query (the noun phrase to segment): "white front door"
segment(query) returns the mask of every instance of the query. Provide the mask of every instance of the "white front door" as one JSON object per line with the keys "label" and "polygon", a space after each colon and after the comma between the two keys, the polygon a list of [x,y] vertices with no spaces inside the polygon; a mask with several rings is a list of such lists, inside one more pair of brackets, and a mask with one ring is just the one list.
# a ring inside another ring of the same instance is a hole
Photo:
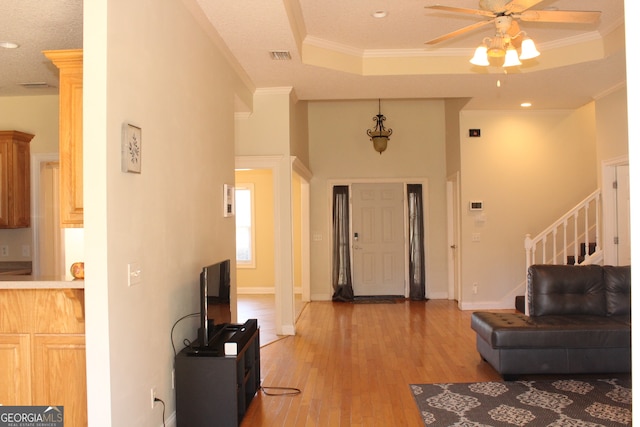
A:
{"label": "white front door", "polygon": [[367,183],[363,184],[352,184],[352,237],[353,259],[353,288],[355,296],[396,295],[406,296],[405,285],[405,256],[404,185],[400,183]]}

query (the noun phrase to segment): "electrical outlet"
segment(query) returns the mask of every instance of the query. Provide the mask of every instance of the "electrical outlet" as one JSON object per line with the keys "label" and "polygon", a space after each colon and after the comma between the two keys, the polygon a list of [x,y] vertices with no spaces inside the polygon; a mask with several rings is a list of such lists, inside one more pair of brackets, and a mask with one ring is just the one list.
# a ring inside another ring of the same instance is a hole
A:
{"label": "electrical outlet", "polygon": [[30,257],[31,255],[30,249],[30,245],[26,244],[24,245],[22,245],[22,256],[25,257]]}
{"label": "electrical outlet", "polygon": [[152,410],[155,406],[156,402],[156,390],[155,388],[151,388],[150,391],[151,402],[151,406]]}
{"label": "electrical outlet", "polygon": [[478,288],[478,283],[476,282],[474,283],[473,284],[473,294],[477,294]]}
{"label": "electrical outlet", "polygon": [[7,245],[3,245],[1,246],[0,247],[0,256],[5,257],[9,256],[9,246]]}

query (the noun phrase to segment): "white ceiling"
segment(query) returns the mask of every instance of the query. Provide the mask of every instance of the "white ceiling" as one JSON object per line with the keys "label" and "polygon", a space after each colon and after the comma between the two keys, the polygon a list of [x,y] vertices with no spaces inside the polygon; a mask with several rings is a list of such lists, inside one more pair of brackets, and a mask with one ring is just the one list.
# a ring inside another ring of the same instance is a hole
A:
{"label": "white ceiling", "polygon": [[[506,74],[501,67],[494,66],[479,70],[467,62],[484,37],[493,35],[493,27],[488,25],[434,46],[427,46],[423,42],[479,21],[482,17],[461,15],[424,9],[435,2],[427,0],[263,0],[259,1],[227,0],[184,0],[196,2],[235,57],[256,88],[293,87],[299,99],[310,100],[432,98],[472,98],[468,108],[512,109],[524,100],[533,102],[534,108],[551,109],[575,108],[625,84],[625,50],[616,48],[601,54],[567,60],[562,49],[572,45],[593,46],[623,24],[623,0],[542,0],[534,9],[593,10],[602,11],[598,24],[561,24],[521,22],[520,26],[537,44],[542,56]],[[18,83],[43,82],[57,87],[57,71],[42,54],[42,50],[76,48],[82,47],[82,0],[0,0],[0,41],[12,41],[21,44],[19,49],[0,49],[0,96],[55,93],[56,89],[25,89]],[[479,7],[477,0],[439,0],[440,4],[474,9]],[[288,50],[292,56],[292,61],[273,61],[268,54],[273,50]],[[384,9],[389,15],[383,19],[374,19],[370,13]],[[377,61],[383,66],[368,66]]]}

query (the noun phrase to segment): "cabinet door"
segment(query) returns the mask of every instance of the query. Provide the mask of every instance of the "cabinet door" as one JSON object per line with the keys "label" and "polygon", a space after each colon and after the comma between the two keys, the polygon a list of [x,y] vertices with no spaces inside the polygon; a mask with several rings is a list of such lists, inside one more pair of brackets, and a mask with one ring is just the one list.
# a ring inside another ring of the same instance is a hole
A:
{"label": "cabinet door", "polygon": [[59,127],[60,181],[60,218],[61,226],[66,228],[75,227],[83,227],[83,126],[82,122],[83,96],[83,53],[82,49],[44,51],[44,54],[59,68]]}
{"label": "cabinet door", "polygon": [[12,158],[11,179],[13,186],[13,199],[12,210],[13,222],[12,226],[18,228],[25,228],[30,226],[30,147],[28,142],[20,141],[14,141],[12,148]]}
{"label": "cabinet door", "polygon": [[8,169],[10,149],[11,142],[0,137],[0,227],[7,227],[9,223],[9,173]]}
{"label": "cabinet door", "polygon": [[30,148],[29,144],[34,135],[16,131],[0,131],[0,228],[25,228],[30,226]]}
{"label": "cabinet door", "polygon": [[75,334],[36,334],[33,338],[34,345],[33,358],[33,405],[64,406],[65,427],[83,427],[87,425],[86,361],[85,354],[85,339],[83,335]]}
{"label": "cabinet door", "polygon": [[31,397],[30,334],[0,334],[0,385],[0,402],[4,405],[13,405],[28,406],[32,404]]}
{"label": "cabinet door", "polygon": [[61,221],[63,227],[83,227],[83,155],[82,132],[82,94],[83,90],[82,69],[82,61],[79,66],[60,69],[60,157]]}

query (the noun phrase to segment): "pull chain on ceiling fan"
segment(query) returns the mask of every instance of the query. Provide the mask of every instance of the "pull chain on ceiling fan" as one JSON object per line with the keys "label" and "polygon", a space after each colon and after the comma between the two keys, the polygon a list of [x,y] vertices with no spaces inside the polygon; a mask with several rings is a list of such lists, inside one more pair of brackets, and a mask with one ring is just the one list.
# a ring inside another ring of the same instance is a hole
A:
{"label": "pull chain on ceiling fan", "polygon": [[[543,0],[479,0],[479,9],[473,9],[438,5],[426,6],[426,9],[440,10],[448,12],[475,15],[490,18],[470,25],[427,41],[426,44],[433,45],[448,40],[489,24],[493,23],[495,27],[495,35],[491,37],[485,37],[481,45],[477,48],[473,57],[470,62],[475,65],[486,66],[490,65],[489,58],[505,58],[502,66],[507,67],[521,64],[520,60],[530,59],[539,55],[534,43],[519,26],[518,21],[531,22],[570,23],[586,24],[598,22],[600,11],[533,10],[529,10]],[[521,48],[521,52],[518,58],[517,48]]]}

